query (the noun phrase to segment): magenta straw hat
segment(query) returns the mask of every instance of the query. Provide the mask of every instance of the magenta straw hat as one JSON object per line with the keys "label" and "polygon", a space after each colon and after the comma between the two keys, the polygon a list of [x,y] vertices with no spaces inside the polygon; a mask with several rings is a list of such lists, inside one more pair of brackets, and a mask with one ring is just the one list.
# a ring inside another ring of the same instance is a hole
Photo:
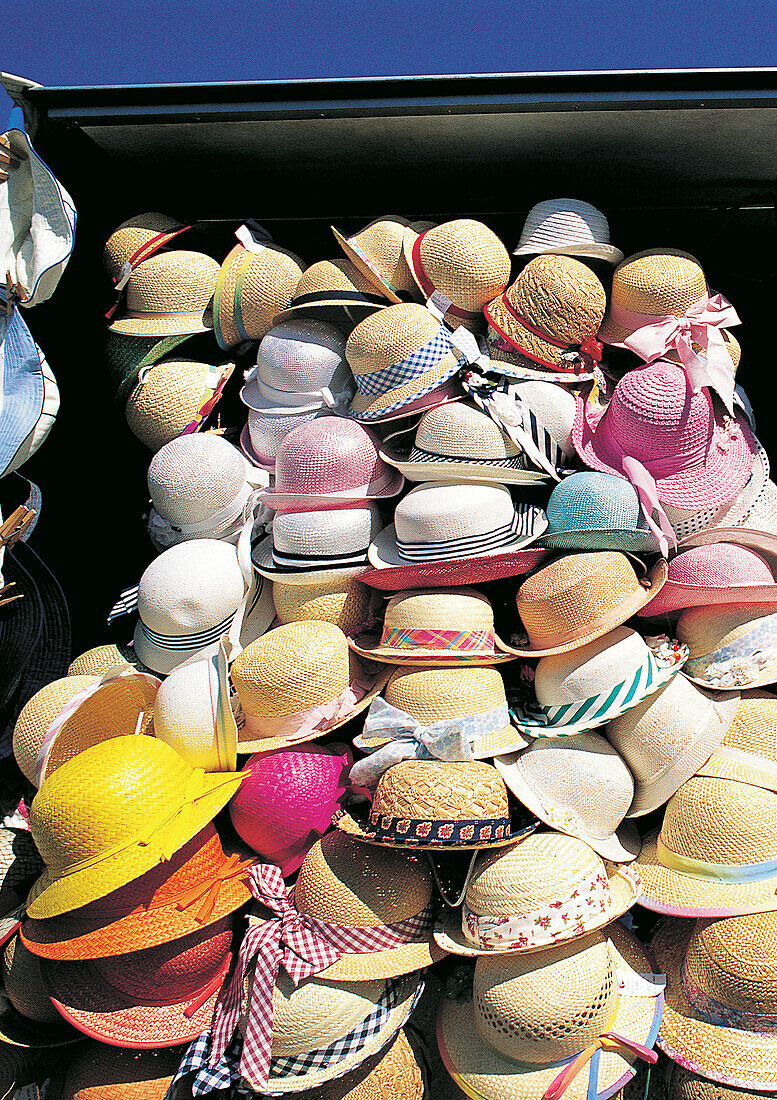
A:
{"label": "magenta straw hat", "polygon": [[655,598],[636,614],[643,616],[656,616],[686,608],[719,604],[777,604],[777,582],[769,565],[759,554],[743,546],[725,542],[693,547],[683,551],[669,563],[667,581]]}

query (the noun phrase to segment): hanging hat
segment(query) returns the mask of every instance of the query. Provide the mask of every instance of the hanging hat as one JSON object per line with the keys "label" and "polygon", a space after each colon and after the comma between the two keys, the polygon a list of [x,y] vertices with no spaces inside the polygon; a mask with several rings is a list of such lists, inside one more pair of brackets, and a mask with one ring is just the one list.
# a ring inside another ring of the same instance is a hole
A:
{"label": "hanging hat", "polygon": [[[46,382],[43,371],[44,359],[19,310],[12,308],[10,315],[0,299],[0,371],[0,396],[3,412],[0,422],[0,476],[12,471],[23,461],[46,408]],[[58,408],[58,390],[55,410]]]}
{"label": "hanging hat", "polygon": [[541,540],[544,545],[555,549],[578,550],[615,550],[633,553],[658,553],[659,547],[655,535],[647,526],[642,515],[637,491],[625,479],[609,474],[586,471],[570,475],[553,489],[547,505],[548,527]]}
{"label": "hanging hat", "polygon": [[608,721],[604,734],[629,767],[635,782],[635,793],[627,817],[643,816],[665,803],[705,762],[719,745],[735,717],[740,699],[739,693],[710,693],[702,691],[683,676],[676,676],[658,687],[657,691],[622,714]]}
{"label": "hanging hat", "polygon": [[288,585],[306,586],[347,574],[353,576],[368,567],[367,551],[371,542],[384,527],[377,504],[373,502],[346,508],[299,512],[280,512],[275,515],[271,532],[253,551],[253,564],[260,574],[273,580],[282,580]]}
{"label": "hanging hat", "polygon": [[378,422],[403,416],[429,408],[459,395],[450,382],[467,361],[465,354],[457,345],[458,335],[452,333],[425,307],[415,303],[406,303],[387,307],[365,318],[353,329],[346,344],[346,357],[353,373],[357,391],[351,402],[351,413],[360,421]]}
{"label": "hanging hat", "polygon": [[513,251],[513,255],[557,254],[588,257],[618,264],[623,260],[623,253],[610,244],[609,224],[605,215],[595,207],[579,199],[561,198],[541,201],[531,208],[524,223],[518,245]]}
{"label": "hanging hat", "polygon": [[416,285],[404,254],[403,244],[406,236],[412,243],[417,235],[412,223],[402,217],[394,215],[386,215],[372,221],[363,229],[346,238],[333,225],[331,228],[337,242],[350,260],[380,293],[393,303],[398,303],[408,296],[417,297]]}
{"label": "hanging hat", "polygon": [[511,846],[477,856],[461,909],[450,912],[441,932],[435,931],[435,940],[444,949],[458,955],[471,956],[547,950],[557,944],[589,934],[609,924],[631,908],[639,894],[638,880],[631,869],[612,864],[608,867],[584,841],[553,832],[534,834]]}
{"label": "hanging hat", "polygon": [[485,596],[469,587],[439,588],[403,591],[391,598],[386,608],[381,634],[360,633],[350,640],[351,648],[363,657],[395,664],[426,665],[491,665],[514,659],[495,634],[493,609]]}
{"label": "hanging hat", "polygon": [[29,832],[21,829],[13,829],[0,826],[0,916],[8,914],[23,902],[28,888],[43,869],[43,863]]}
{"label": "hanging hat", "polygon": [[524,581],[516,594],[516,606],[526,634],[507,648],[519,656],[544,656],[569,652],[614,630],[650,601],[665,583],[668,564],[662,560],[641,580],[625,554],[615,551],[598,551],[589,553],[570,554],[555,558]]}
{"label": "hanging hat", "polygon": [[237,768],[237,728],[231,707],[229,678],[225,645],[221,643],[215,652],[198,659],[190,659],[172,670],[160,687],[153,704],[153,735],[174,748],[191,766],[209,772],[234,772]]}
{"label": "hanging hat", "polygon": [[621,862],[631,862],[639,852],[641,842],[632,823],[623,821],[632,801],[634,790],[633,778],[621,757],[604,738],[592,731],[570,738],[546,738],[533,742],[526,750],[495,758],[494,762],[508,787],[530,811],[552,828],[585,841],[605,859]]}
{"label": "hanging hat", "polygon": [[103,262],[108,273],[117,284],[126,273],[127,277],[143,259],[148,258],[163,248],[172,240],[191,227],[186,225],[167,215],[157,212],[149,212],[136,215],[122,222],[109,237],[104,247]]}
{"label": "hanging hat", "polygon": [[320,260],[303,271],[296,286],[290,305],[277,313],[273,320],[275,325],[302,317],[311,316],[334,323],[356,321],[387,304],[386,297],[381,293],[377,293],[372,281],[366,278],[355,264],[345,259]]}
{"label": "hanging hat", "polygon": [[245,375],[245,383],[240,392],[241,401],[252,411],[270,417],[292,412],[307,412],[347,402],[353,391],[353,380],[345,358],[345,339],[335,327],[322,321],[306,318],[301,318],[276,325],[266,334],[259,345],[256,364]]}
{"label": "hanging hat", "polygon": [[484,1100],[554,1100],[562,1095],[569,1100],[604,1100],[634,1077],[640,1060],[655,1063],[657,1055],[650,1050],[656,1039],[663,1009],[663,984],[638,941],[616,923],[582,940],[553,946],[539,954],[516,953],[492,958],[483,956],[476,961],[471,996],[450,997],[443,1002],[438,1023],[438,1043],[445,1066],[458,1086]]}
{"label": "hanging hat", "polygon": [[683,672],[695,683],[708,689],[727,691],[766,686],[777,682],[777,652],[773,640],[777,634],[777,609],[773,603],[727,604],[721,605],[691,607],[681,613],[676,629],[678,638],[688,646],[690,655]]}
{"label": "hanging hat", "polygon": [[234,246],[221,266],[216,283],[213,304],[213,327],[219,345],[223,350],[233,347],[243,340],[259,340],[271,329],[275,315],[289,306],[305,266],[295,254],[271,242],[259,229],[244,225],[236,233],[239,243]]}
{"label": "hanging hat", "polygon": [[108,331],[137,336],[162,336],[209,331],[213,326],[211,305],[219,272],[219,263],[203,253],[188,251],[170,251],[156,254],[137,266],[129,278],[126,294],[126,308],[123,315],[113,320]]}
{"label": "hanging hat", "polygon": [[17,470],[35,454],[47,438],[56,420],[60,406],[60,392],[54,375],[41,348],[36,344],[43,384],[43,403],[38,417],[6,466],[3,477]]}
{"label": "hanging hat", "polygon": [[332,817],[339,810],[348,788],[347,775],[353,757],[349,749],[340,743],[324,745],[303,742],[292,747],[264,752],[251,757],[243,769],[248,776],[229,804],[230,819],[236,832],[264,862],[276,864],[285,878],[297,872],[310,848],[331,827]]}
{"label": "hanging hat", "polygon": [[180,1060],[180,1049],[162,1048],[152,1050],[122,1049],[93,1041],[80,1049],[68,1063],[58,1092],[50,1092],[51,1100],[164,1100]]}
{"label": "hanging hat", "polygon": [[330,622],[337,626],[348,636],[363,628],[371,616],[369,608],[376,595],[357,579],[363,568],[359,567],[352,570],[335,570],[313,583],[298,584],[278,579],[272,581],[272,594],[278,620],[282,624],[307,620],[314,620]]}
{"label": "hanging hat", "polygon": [[338,728],[366,708],[387,682],[392,668],[364,665],[349,650],[347,640],[339,628],[328,622],[295,622],[275,628],[246,647],[231,666],[231,678],[240,701],[243,723],[239,718],[238,753],[259,752],[319,737]]}
{"label": "hanging hat", "polygon": [[510,715],[515,726],[524,735],[535,738],[572,736],[600,726],[651,697],[677,675],[687,658],[687,650],[665,636],[653,639],[650,647],[634,630],[621,626],[608,633],[568,652],[541,658],[535,669],[534,690],[536,701],[513,705]]}
{"label": "hanging hat", "polygon": [[764,557],[742,545],[736,545],[732,542],[717,541],[712,543],[682,550],[669,564],[667,580],[660,593],[639,613],[646,616],[658,616],[689,607],[707,607],[720,604],[774,605],[777,611],[777,585],[772,568]]}
{"label": "hanging hat", "polygon": [[61,915],[103,897],[155,867],[163,859],[168,859],[215,817],[244,779],[240,774],[207,774],[191,768],[174,750],[156,738],[129,736],[94,745],[59,767],[33,799],[30,817],[32,835],[48,868],[29,893],[27,913],[35,919]]}
{"label": "hanging hat", "polygon": [[233,364],[211,365],[191,360],[175,360],[165,359],[140,372],[137,383],[129,394],[125,408],[125,418],[130,429],[139,440],[155,452],[179,435],[199,429],[200,424],[219,400],[223,389],[233,370]]}
{"label": "hanging hat", "polygon": [[4,946],[2,958],[2,976],[4,993],[17,1012],[29,1021],[50,1025],[60,1023],[61,1019],[47,992],[41,973],[41,960],[30,952],[19,939],[18,934],[14,934]]}
{"label": "hanging hat", "polygon": [[777,913],[766,913],[713,921],[666,920],[657,930],[650,945],[658,964],[667,975],[666,1004],[657,1043],[667,1056],[688,1069],[726,1085],[762,1092],[777,1090],[777,1042],[774,1025],[774,1008],[777,1001]]}

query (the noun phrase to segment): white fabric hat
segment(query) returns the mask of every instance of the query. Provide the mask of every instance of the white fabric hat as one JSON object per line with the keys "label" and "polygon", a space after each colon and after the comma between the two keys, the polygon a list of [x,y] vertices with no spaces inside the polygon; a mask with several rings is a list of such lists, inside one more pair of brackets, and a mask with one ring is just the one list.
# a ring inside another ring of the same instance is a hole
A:
{"label": "white fabric hat", "polygon": [[496,757],[494,761],[506,784],[528,809],[552,828],[585,841],[605,859],[629,863],[639,854],[640,842],[633,824],[624,820],[633,799],[634,785],[632,776],[624,761],[603,736],[587,731],[573,738],[548,738],[536,741],[523,751]]}
{"label": "white fabric hat", "polygon": [[310,319],[297,319],[276,325],[260,342],[256,366],[245,373],[245,384],[240,392],[241,399],[248,408],[266,415],[284,415],[293,409],[298,413],[337,405],[346,406],[355,392],[355,383],[345,358],[345,339],[333,325]]}
{"label": "white fabric hat", "polygon": [[253,564],[260,574],[271,579],[297,585],[311,584],[332,576],[335,571],[362,571],[368,567],[367,552],[369,546],[384,526],[377,504],[368,504],[351,508],[300,512],[279,513],[275,515],[271,534],[256,547],[253,553]]}
{"label": "white fabric hat", "polygon": [[529,211],[521,233],[521,237],[513,255],[561,254],[603,259],[615,265],[624,259],[623,253],[610,244],[609,224],[604,214],[592,205],[577,199],[561,198],[539,202]]}
{"label": "white fabric hat", "polygon": [[47,437],[53,426],[60,408],[60,392],[54,375],[40,347],[36,345],[40,359],[44,390],[43,407],[36,423],[24,440],[4,472],[4,476],[19,469],[39,448]]}

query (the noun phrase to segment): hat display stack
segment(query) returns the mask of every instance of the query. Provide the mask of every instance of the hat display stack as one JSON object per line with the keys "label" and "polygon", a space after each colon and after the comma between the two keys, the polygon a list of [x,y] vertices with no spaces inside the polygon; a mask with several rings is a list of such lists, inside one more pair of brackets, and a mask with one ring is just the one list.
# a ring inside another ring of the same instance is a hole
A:
{"label": "hat display stack", "polygon": [[[131,430],[154,452],[147,467],[149,563],[111,612],[111,631],[21,700],[12,717],[12,747],[19,776],[6,827],[19,867],[4,866],[0,902],[7,896],[0,1045],[55,1051],[50,1097],[310,1096],[311,1100],[606,1100],[617,1097],[777,1093],[777,695],[777,493],[739,377],[738,314],[688,253],[655,247],[623,259],[602,212],[578,198],[542,200],[528,212],[512,255],[490,226],[467,216],[433,223],[393,214],[334,228],[333,256],[306,264],[253,220],[240,226],[224,261],[180,246],[208,233],[155,212],[126,220],[108,239],[104,258],[118,296],[108,324],[108,364]],[[21,1061],[13,1080],[32,1083],[37,1071]]]}

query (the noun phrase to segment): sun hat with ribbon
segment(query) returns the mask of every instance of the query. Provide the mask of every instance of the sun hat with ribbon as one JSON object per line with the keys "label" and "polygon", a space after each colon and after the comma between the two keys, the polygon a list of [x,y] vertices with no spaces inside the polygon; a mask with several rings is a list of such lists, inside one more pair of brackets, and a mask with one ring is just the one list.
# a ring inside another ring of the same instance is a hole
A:
{"label": "sun hat with ribbon", "polygon": [[511,846],[478,856],[468,883],[461,911],[455,910],[435,933],[435,941],[450,953],[466,956],[547,950],[557,944],[586,935],[607,925],[631,908],[640,892],[637,878],[631,869],[613,863],[606,867],[602,860],[584,841],[553,832],[534,834]]}
{"label": "sun hat with ribbon", "polygon": [[378,506],[375,501],[347,508],[298,512],[279,512],[274,516],[271,533],[254,548],[252,558],[255,567],[260,574],[272,580],[282,580],[286,585],[305,586],[341,576],[354,576],[368,567],[367,551],[371,542],[384,527]]}
{"label": "sun hat with ribbon", "polygon": [[104,267],[117,286],[123,279],[125,283],[132,271],[145,259],[158,252],[178,236],[192,227],[187,225],[168,215],[157,212],[148,212],[136,215],[122,222],[111,234],[105,244],[103,255]]}
{"label": "sun hat with ribbon", "polygon": [[676,635],[689,647],[690,656],[682,673],[703,688],[721,691],[767,686],[777,682],[777,609],[774,603],[737,604],[731,603],[691,607],[682,612],[677,622]]}
{"label": "sun hat with ribbon", "polygon": [[191,658],[172,670],[160,687],[153,704],[153,735],[171,746],[193,767],[209,772],[233,772],[237,770],[237,728],[231,706],[226,644],[222,642],[215,651],[201,658]]}
{"label": "sun hat with ribbon", "polygon": [[384,295],[390,302],[398,303],[418,295],[417,287],[405,256],[403,245],[407,236],[412,243],[417,235],[410,221],[398,215],[383,215],[347,238],[333,226],[330,226],[337,242],[348,258],[372,284],[378,292]]}
{"label": "sun hat with ribbon", "polygon": [[493,609],[485,596],[469,587],[449,588],[438,587],[401,592],[390,599],[386,608],[381,634],[360,633],[350,640],[351,648],[363,657],[395,664],[424,665],[491,665],[514,659],[513,655],[506,652],[503,642],[495,634]]}
{"label": "sun hat with ribbon", "polygon": [[274,317],[290,304],[306,265],[294,253],[273,243],[265,231],[255,223],[246,223],[236,231],[238,242],[231,250],[222,264],[217,279],[213,301],[213,327],[218,344],[223,349],[228,349],[244,341],[260,340],[272,327]]}
{"label": "sun hat with ribbon", "polygon": [[345,259],[317,261],[304,270],[299,279],[289,306],[278,312],[273,320],[273,325],[307,316],[327,321],[336,325],[353,324],[368,314],[386,306],[387,300],[384,294],[377,292],[372,281],[366,278],[355,264]]}
{"label": "sun hat with ribbon", "polygon": [[164,359],[141,371],[137,381],[127,398],[124,413],[129,428],[140,441],[155,452],[179,435],[196,432],[218,402],[234,368],[232,363],[212,364],[186,359]]}
{"label": "sun hat with ribbon", "polygon": [[231,666],[231,677],[240,702],[238,753],[253,753],[313,739],[335,730],[365,709],[386,684],[392,667],[361,662],[349,649],[346,637],[333,623],[309,621],[278,626],[246,647]]}
{"label": "sun hat with ribbon", "polygon": [[663,1009],[663,976],[652,974],[653,966],[639,942],[617,923],[577,941],[555,945],[538,954],[519,953],[476,959],[471,995],[450,996],[442,1003],[436,1036],[442,1058],[455,1083],[469,1095],[491,1100],[605,1100],[635,1076],[639,1059],[655,1065],[658,1056],[651,1049],[656,1039]]}
{"label": "sun hat with ribbon", "polygon": [[126,307],[122,315],[112,320],[108,331],[136,336],[162,336],[209,331],[213,326],[211,306],[219,271],[218,262],[203,253],[181,250],[158,253],[138,265],[129,277],[126,293]]}
{"label": "sun hat with ribbon", "polygon": [[188,334],[162,337],[143,337],[129,336],[108,332],[104,342],[105,365],[110,385],[114,389],[116,402],[119,406],[125,403],[141,372],[145,367],[150,367],[189,341],[196,341],[196,337]]}
{"label": "sun hat with ribbon", "polygon": [[616,265],[623,260],[623,253],[610,244],[609,224],[605,215],[589,203],[573,198],[560,198],[541,201],[531,208],[524,223],[518,245],[512,252],[517,256],[547,254],[571,255],[604,260]]}
{"label": "sun hat with ribbon", "polygon": [[682,550],[669,564],[667,580],[661,591],[639,614],[647,616],[658,616],[690,607],[707,607],[720,604],[740,604],[777,605],[777,586],[772,565],[762,556],[745,545],[737,545],[734,529],[729,529],[734,535],[731,542],[721,540],[685,549],[683,544],[678,548]]}
{"label": "sun hat with ribbon", "polygon": [[244,777],[239,773],[208,773],[192,768],[169,746],[151,737],[123,736],[90,747],[61,766],[47,779],[33,800],[30,815],[31,833],[47,868],[32,888],[27,905],[28,914],[36,920],[61,915],[104,897],[168,859],[212,820],[238,788]]}
{"label": "sun hat with ribbon", "polygon": [[276,579],[272,583],[272,592],[278,620],[282,624],[307,620],[318,620],[334,623],[348,636],[363,628],[371,618],[371,607],[378,595],[356,578],[362,572],[360,568],[351,570],[335,570],[324,579],[308,584],[289,583],[285,580]]}
{"label": "sun hat with ribbon", "polygon": [[647,644],[636,631],[622,626],[569,652],[542,657],[536,666],[534,680],[534,700],[512,703],[511,720],[518,731],[531,738],[573,736],[605,724],[653,695],[675,677],[687,658],[687,650],[664,635]]}
{"label": "sun hat with ribbon", "polygon": [[251,757],[243,769],[248,776],[229,804],[230,819],[237,834],[264,862],[276,864],[285,878],[298,870],[310,848],[331,827],[332,817],[339,810],[348,789],[348,771],[353,759],[351,751],[343,744],[322,745],[304,742],[292,747],[263,752]]}
{"label": "sun hat with ribbon", "polygon": [[527,809],[552,828],[583,840],[604,858],[619,862],[631,862],[640,851],[640,841],[633,823],[623,821],[633,799],[634,783],[630,771],[616,750],[598,733],[586,732],[571,738],[546,738],[535,741],[521,752],[496,757],[494,763],[509,788]]}
{"label": "sun hat with ribbon", "polygon": [[639,498],[635,489],[628,481],[615,475],[590,471],[570,474],[553,489],[547,504],[548,527],[541,540],[544,545],[555,549],[578,550],[614,550],[637,554],[658,552],[659,546],[655,534],[648,528],[641,511]]}
{"label": "sun hat with ribbon", "polygon": [[96,1042],[85,1043],[51,1081],[47,1094],[48,1100],[164,1100],[180,1061],[181,1051],[174,1048],[160,1048],[156,1050],[123,1049]]}
{"label": "sun hat with ribbon", "polygon": [[777,1029],[775,1023],[777,996],[777,913],[765,913],[712,921],[666,920],[658,927],[650,945],[658,964],[667,973],[666,1004],[657,1043],[667,1056],[684,1067],[723,1084],[762,1093],[777,1090]]}

